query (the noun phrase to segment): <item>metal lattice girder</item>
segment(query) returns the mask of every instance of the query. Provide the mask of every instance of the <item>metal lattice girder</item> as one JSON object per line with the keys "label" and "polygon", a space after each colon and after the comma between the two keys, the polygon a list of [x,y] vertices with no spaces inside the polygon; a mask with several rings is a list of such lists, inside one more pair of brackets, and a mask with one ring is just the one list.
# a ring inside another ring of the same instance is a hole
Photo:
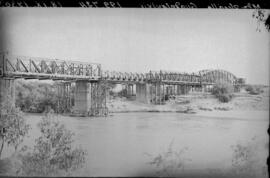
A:
{"label": "metal lattice girder", "polygon": [[224,82],[228,83],[235,84],[237,83],[237,79],[236,76],[229,72],[224,70],[217,69],[213,70],[209,69],[210,70],[202,70],[198,73],[202,76],[201,77],[202,82],[207,83],[211,83]]}
{"label": "metal lattice girder", "polygon": [[36,58],[20,56],[5,55],[2,60],[3,74],[5,77],[30,78],[37,78],[37,79],[41,78],[62,79],[62,80],[69,79],[82,79],[97,80],[101,78],[101,65],[94,63],[85,63],[81,62],[69,61],[54,59]]}
{"label": "metal lattice girder", "polygon": [[97,81],[104,80],[119,83],[128,82],[132,83],[145,82],[160,82],[168,84],[203,84],[213,84],[219,82],[225,82],[230,83],[235,85],[238,84],[238,79],[231,73],[224,70],[214,70],[210,69],[206,70],[202,70],[197,73],[191,73],[172,71],[151,71],[147,73],[133,73],[129,72],[107,71],[102,72],[100,64],[93,63],[77,62],[65,60],[38,58],[18,56],[10,55],[3,52],[0,59],[0,77],[13,78],[26,78],[41,79],[64,80],[82,80]]}
{"label": "metal lattice girder", "polygon": [[102,74],[102,78],[103,80],[116,81],[129,81],[134,82],[145,81],[146,79],[146,75],[141,73],[122,72],[112,71],[104,71]]}
{"label": "metal lattice girder", "polygon": [[186,73],[173,72],[163,71],[149,71],[151,72],[145,74],[141,73],[122,72],[112,71],[104,71],[102,74],[102,79],[105,80],[115,82],[134,82],[132,83],[141,82],[154,82],[173,83],[191,83],[198,84],[201,82],[200,75],[193,73],[190,74]]}

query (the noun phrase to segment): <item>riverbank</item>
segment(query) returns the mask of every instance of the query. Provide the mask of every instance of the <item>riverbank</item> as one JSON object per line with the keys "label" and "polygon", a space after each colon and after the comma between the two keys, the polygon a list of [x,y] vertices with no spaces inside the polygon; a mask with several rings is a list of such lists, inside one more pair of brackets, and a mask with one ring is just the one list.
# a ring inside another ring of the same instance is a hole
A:
{"label": "riverbank", "polygon": [[209,93],[205,93],[195,92],[185,95],[177,96],[176,99],[167,101],[164,105],[157,105],[147,104],[141,103],[135,100],[130,100],[126,98],[118,98],[110,99],[107,104],[108,108],[111,113],[141,112],[174,112],[192,114],[214,117],[220,116],[227,117],[241,118],[245,117],[252,118],[257,117],[264,118],[268,118],[269,114],[269,88],[264,88],[264,92],[258,95],[252,95],[243,90],[239,93],[234,93],[234,97],[231,101],[227,103],[223,103]]}

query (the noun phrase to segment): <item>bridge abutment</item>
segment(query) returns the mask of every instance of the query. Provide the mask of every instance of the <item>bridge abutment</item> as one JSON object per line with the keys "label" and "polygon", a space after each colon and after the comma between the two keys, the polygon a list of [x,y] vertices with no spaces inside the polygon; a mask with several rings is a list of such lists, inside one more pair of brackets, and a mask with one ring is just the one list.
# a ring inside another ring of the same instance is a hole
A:
{"label": "bridge abutment", "polygon": [[10,79],[0,78],[0,103],[4,103],[8,101],[12,106],[15,106],[15,79]]}

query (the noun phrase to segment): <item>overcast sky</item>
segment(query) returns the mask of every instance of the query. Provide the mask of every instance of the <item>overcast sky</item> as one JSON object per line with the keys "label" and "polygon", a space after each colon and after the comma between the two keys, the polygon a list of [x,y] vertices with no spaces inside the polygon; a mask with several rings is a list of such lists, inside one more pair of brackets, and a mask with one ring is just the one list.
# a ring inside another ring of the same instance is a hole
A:
{"label": "overcast sky", "polygon": [[165,70],[195,72],[204,69],[222,69],[230,71],[238,77],[245,77],[249,83],[269,84],[270,35],[261,24],[261,32],[256,31],[256,20],[252,18],[252,10],[226,10],[192,9],[97,9],[41,8],[10,8],[1,10],[1,15],[7,23],[3,23],[0,31],[5,43],[4,49],[14,54],[26,56],[53,58],[101,63],[103,69],[110,70],[138,72],[147,72],[151,70]]}

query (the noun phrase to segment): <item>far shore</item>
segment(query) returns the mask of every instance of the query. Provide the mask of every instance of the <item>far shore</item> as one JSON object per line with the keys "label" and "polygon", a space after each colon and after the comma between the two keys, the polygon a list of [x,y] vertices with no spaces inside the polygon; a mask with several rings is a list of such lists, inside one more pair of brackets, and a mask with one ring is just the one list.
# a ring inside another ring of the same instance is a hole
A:
{"label": "far shore", "polygon": [[269,88],[265,88],[263,93],[257,95],[253,95],[249,94],[245,91],[241,91],[240,93],[234,93],[233,99],[227,103],[222,103],[218,101],[219,100],[209,93],[204,93],[196,92],[185,95],[176,96],[176,99],[171,100],[167,101],[165,105],[157,105],[141,103],[135,100],[131,100],[124,97],[120,98],[119,97],[113,98],[109,100],[107,105],[110,113],[118,113],[141,112],[173,112],[178,113],[193,114],[198,116],[219,117],[225,117],[251,119],[264,119],[269,118]]}
{"label": "far shore", "polygon": [[[182,95],[178,96],[174,99],[168,100],[165,104],[159,105],[142,103],[134,99],[129,99],[125,97],[110,97],[107,101],[107,105],[109,112],[109,116],[110,116],[116,113],[169,113],[174,113],[191,114],[197,116],[202,116],[220,118],[248,119],[260,119],[262,120],[269,119],[269,88],[264,88],[264,92],[260,94],[256,95],[252,95],[243,90],[239,93],[234,93],[233,99],[227,103],[223,103],[219,101],[212,94],[208,93],[194,92],[187,95]],[[70,116],[70,113],[60,114]],[[34,113],[25,113],[26,115],[29,114],[36,114]]]}

